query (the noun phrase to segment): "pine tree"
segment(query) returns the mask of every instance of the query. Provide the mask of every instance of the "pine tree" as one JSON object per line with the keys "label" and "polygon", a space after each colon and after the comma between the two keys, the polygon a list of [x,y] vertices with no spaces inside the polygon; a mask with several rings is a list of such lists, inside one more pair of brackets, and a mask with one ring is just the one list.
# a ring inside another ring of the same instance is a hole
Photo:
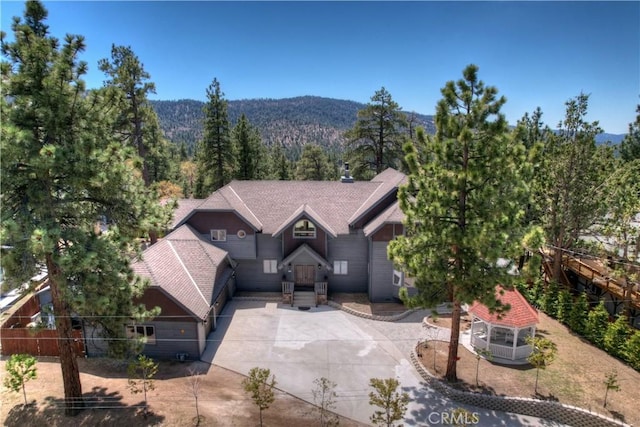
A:
{"label": "pine tree", "polygon": [[623,358],[625,344],[630,337],[632,332],[628,322],[628,318],[624,315],[619,315],[616,319],[616,321],[608,324],[603,338],[604,348],[608,353],[614,356]]}
{"label": "pine tree", "polygon": [[[133,51],[130,46],[120,46],[112,45],[111,52],[111,59],[104,58],[99,61],[99,68],[109,77],[105,82],[106,86],[116,89],[113,100],[117,106],[120,113],[114,129],[126,143],[134,147],[143,162],[142,173],[145,183],[148,187],[151,182],[148,160],[148,153],[157,142],[157,140],[150,140],[145,133],[147,123],[155,114],[148,101],[147,96],[155,93],[155,84],[149,81],[150,77],[149,73],[144,70],[143,65]],[[159,138],[158,131],[154,137]]]}
{"label": "pine tree", "polygon": [[629,338],[626,342],[624,346],[624,351],[623,356],[624,360],[628,362],[634,369],[640,371],[640,330],[636,330]]}
{"label": "pine tree", "polygon": [[586,333],[586,324],[587,318],[589,311],[589,303],[585,292],[581,292],[577,299],[573,302],[569,316],[568,324],[571,329],[578,335],[582,335]]}
{"label": "pine tree", "polygon": [[266,161],[266,151],[261,139],[260,135],[257,129],[251,125],[243,112],[232,132],[232,137],[233,143],[237,150],[237,166],[235,178],[242,180],[252,180],[265,178],[268,172],[264,168]]}
{"label": "pine tree", "polygon": [[599,348],[604,348],[604,336],[608,328],[609,322],[609,314],[604,304],[604,300],[601,300],[596,307],[588,313],[586,325],[585,329],[587,338]]}
{"label": "pine tree", "polygon": [[446,378],[455,382],[461,308],[462,304],[478,300],[496,310],[503,309],[495,296],[495,287],[499,284],[509,286],[513,278],[507,273],[513,262],[503,264],[498,262],[501,258],[515,260],[522,250],[521,244],[525,231],[522,224],[523,206],[527,197],[525,178],[529,169],[523,144],[510,137],[506,121],[500,110],[505,101],[504,97],[497,98],[497,88],[490,86],[486,87],[477,77],[478,66],[470,65],[463,72],[463,79],[448,82],[442,90],[443,98],[437,105],[435,138],[427,138],[423,130],[419,129],[416,136],[416,144],[405,144],[406,158],[410,171],[407,184],[400,187],[398,195],[400,206],[405,215],[405,235],[397,237],[389,246],[389,255],[397,267],[416,278],[418,293],[415,299],[423,305],[432,305],[445,300],[452,301],[452,332],[449,348]]}
{"label": "pine tree", "polygon": [[626,162],[634,160],[640,160],[640,105],[637,105],[636,110],[637,115],[634,122],[629,124],[628,133],[620,144],[619,151],[621,159]]}
{"label": "pine tree", "polygon": [[292,179],[292,167],[291,162],[287,158],[285,154],[281,144],[274,144],[271,149],[270,153],[272,168],[272,178],[279,180],[288,180]]}
{"label": "pine tree", "polygon": [[228,117],[228,104],[221,89],[220,84],[215,77],[213,81],[206,91],[207,101],[204,107],[205,118],[204,123],[204,136],[198,147],[197,154],[198,174],[196,186],[196,197],[202,198],[225,185],[230,181],[235,169],[235,151],[230,134],[230,125]]}
{"label": "pine tree", "polygon": [[572,305],[573,307],[571,293],[566,289],[562,289],[558,294],[556,309],[556,317],[560,323],[567,324],[569,321],[569,317]]}
{"label": "pine tree", "polygon": [[[74,414],[82,405],[82,390],[72,335],[72,314],[77,314],[86,322],[99,324],[107,341],[116,344],[126,344],[122,319],[149,314],[132,305],[133,297],[142,291],[142,282],[134,277],[129,264],[135,239],[160,217],[157,205],[153,203],[137,170],[141,160],[131,148],[126,148],[114,138],[112,131],[118,118],[111,106],[111,93],[106,89],[86,91],[82,78],[88,66],[77,57],[85,50],[84,37],[77,35],[67,35],[62,43],[51,36],[45,23],[48,13],[40,1],[27,1],[24,20],[16,18],[12,26],[16,40],[8,43],[2,33],[1,50],[8,62],[3,62],[0,104],[2,108],[0,160],[2,217],[1,233],[3,243],[13,248],[1,257],[7,280],[13,285],[24,283],[41,265],[46,265],[59,341],[59,353],[65,397],[65,414]],[[112,223],[106,233],[96,234],[94,227],[98,217],[105,215]],[[109,348],[114,352],[127,350],[116,345]]]}
{"label": "pine tree", "polygon": [[542,297],[541,305],[541,309],[547,314],[552,317],[557,318],[558,308],[558,302],[559,288],[557,282],[551,281],[547,286]]}
{"label": "pine tree", "polygon": [[538,182],[534,184],[537,208],[542,214],[540,220],[547,237],[547,242],[553,249],[553,280],[560,281],[563,251],[571,249],[582,234],[598,220],[603,217],[606,210],[606,188],[604,184],[612,169],[613,151],[606,146],[596,147],[595,136],[602,132],[596,121],[591,123],[584,121],[588,108],[588,95],[582,94],[566,102],[565,118],[559,125],[558,133],[548,133],[544,141],[543,156],[540,173],[535,176]]}
{"label": "pine tree", "polygon": [[400,159],[402,155],[402,145],[405,141],[406,135],[404,131],[408,124],[406,116],[387,90],[383,87],[371,96],[371,102],[363,109],[359,111],[354,128],[346,132],[348,155],[353,166],[353,176],[359,179],[368,179],[373,171],[378,174],[388,167],[399,168]]}
{"label": "pine tree", "polygon": [[328,158],[320,146],[313,144],[307,144],[304,147],[301,159],[298,161],[296,169],[296,179],[301,180],[311,180],[320,181],[329,179],[330,170]]}

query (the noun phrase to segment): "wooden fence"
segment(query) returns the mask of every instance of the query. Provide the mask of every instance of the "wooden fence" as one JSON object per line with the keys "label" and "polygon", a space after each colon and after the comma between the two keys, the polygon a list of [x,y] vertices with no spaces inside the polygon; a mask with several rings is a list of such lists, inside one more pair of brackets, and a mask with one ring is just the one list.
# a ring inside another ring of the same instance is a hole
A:
{"label": "wooden fence", "polygon": [[[38,330],[31,328],[16,328],[12,329],[4,329],[0,330],[0,340],[1,346],[0,353],[3,357],[15,354],[29,354],[35,356],[59,356],[59,351],[58,334],[57,330],[47,329]],[[77,356],[84,356],[84,344],[81,330],[73,330],[72,334],[74,342],[74,351]]]}

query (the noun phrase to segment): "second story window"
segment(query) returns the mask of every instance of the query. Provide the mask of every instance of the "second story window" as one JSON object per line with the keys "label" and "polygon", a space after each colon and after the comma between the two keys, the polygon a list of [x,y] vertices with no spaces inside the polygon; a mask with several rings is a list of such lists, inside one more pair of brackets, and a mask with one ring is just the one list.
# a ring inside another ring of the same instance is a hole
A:
{"label": "second story window", "polygon": [[211,241],[225,241],[227,240],[227,236],[226,229],[213,229],[211,230],[210,231]]}
{"label": "second story window", "polygon": [[311,222],[307,220],[299,220],[294,226],[293,233],[293,237],[295,238],[312,239],[316,238],[316,229],[315,225]]}

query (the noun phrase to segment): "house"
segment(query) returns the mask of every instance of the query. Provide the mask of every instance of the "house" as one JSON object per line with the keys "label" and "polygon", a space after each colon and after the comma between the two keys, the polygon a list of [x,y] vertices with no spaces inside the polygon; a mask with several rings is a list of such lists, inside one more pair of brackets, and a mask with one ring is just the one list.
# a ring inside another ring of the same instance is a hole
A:
{"label": "house", "polygon": [[[233,181],[204,199],[179,201],[169,233],[157,243],[145,250],[142,259],[132,265],[136,273],[149,279],[151,285],[140,300],[149,308],[159,306],[162,311],[159,317],[145,324],[127,326],[129,335],[143,337],[146,342],[144,352],[150,356],[195,358],[203,352],[207,333],[216,327],[216,318],[227,300],[237,291],[254,292],[282,292],[283,300],[293,305],[322,303],[331,292],[367,293],[372,302],[390,301],[398,297],[398,290],[405,283],[387,256],[387,245],[394,237],[403,233],[402,214],[396,198],[398,186],[406,180],[405,175],[393,169],[387,169],[369,181],[353,181],[346,164],[345,175],[338,181]],[[311,294],[311,300],[299,297]]]}

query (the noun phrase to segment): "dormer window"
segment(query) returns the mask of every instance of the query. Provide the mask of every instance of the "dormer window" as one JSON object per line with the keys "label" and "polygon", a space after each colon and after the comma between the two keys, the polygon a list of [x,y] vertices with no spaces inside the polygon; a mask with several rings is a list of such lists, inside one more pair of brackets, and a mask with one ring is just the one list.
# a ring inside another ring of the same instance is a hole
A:
{"label": "dormer window", "polygon": [[300,220],[295,223],[293,231],[293,237],[295,238],[308,239],[312,239],[316,238],[316,228],[314,224],[308,220]]}

